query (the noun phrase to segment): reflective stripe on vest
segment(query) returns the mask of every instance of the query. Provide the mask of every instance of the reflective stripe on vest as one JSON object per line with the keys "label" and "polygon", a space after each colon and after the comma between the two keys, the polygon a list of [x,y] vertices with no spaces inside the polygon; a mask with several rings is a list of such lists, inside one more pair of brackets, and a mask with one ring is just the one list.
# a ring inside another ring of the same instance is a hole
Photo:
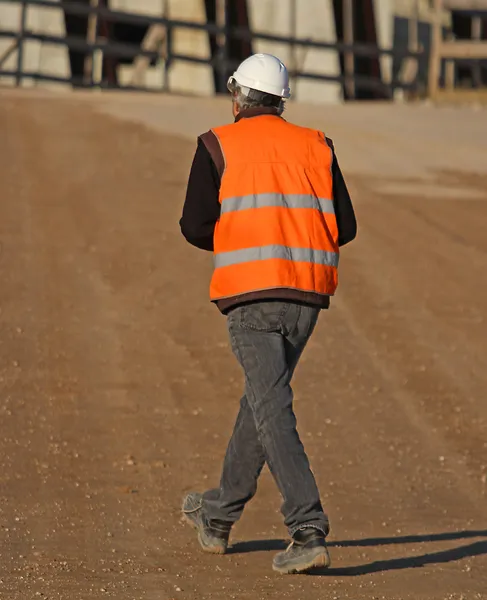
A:
{"label": "reflective stripe on vest", "polygon": [[242,210],[255,208],[274,207],[299,208],[314,208],[319,210],[324,213],[334,214],[334,208],[333,201],[329,199],[318,198],[312,195],[300,194],[264,193],[224,199],[221,204],[221,214]]}
{"label": "reflective stripe on vest", "polygon": [[339,260],[338,233],[333,200],[333,184],[331,171],[332,153],[321,132],[293,125],[278,117],[268,115],[241,119],[237,123],[213,129],[219,141],[225,160],[220,190],[221,215],[215,229],[214,242],[214,270],[210,292],[211,299],[216,300],[261,290],[288,288],[325,295],[333,295],[337,286],[337,268]]}
{"label": "reflective stripe on vest", "polygon": [[299,262],[305,262],[334,267],[338,266],[339,257],[338,253],[307,248],[291,248],[286,246],[276,245],[248,248],[215,254],[214,262],[216,268],[226,267],[242,263],[262,260],[277,259]]}

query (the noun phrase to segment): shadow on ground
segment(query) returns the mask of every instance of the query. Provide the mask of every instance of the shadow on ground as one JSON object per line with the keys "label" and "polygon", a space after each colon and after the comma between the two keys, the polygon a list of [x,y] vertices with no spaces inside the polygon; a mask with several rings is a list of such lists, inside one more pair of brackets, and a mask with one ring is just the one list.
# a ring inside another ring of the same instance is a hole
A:
{"label": "shadow on ground", "polygon": [[[486,539],[446,550],[418,555],[377,561],[355,566],[315,570],[308,575],[315,576],[357,576],[379,572],[422,567],[431,564],[446,563],[481,555],[487,555],[487,530],[465,530],[465,531],[418,535],[337,541],[328,543],[329,548],[354,547],[371,547],[388,545],[409,544],[461,540],[476,538],[486,538]],[[288,546],[286,540],[261,540],[237,543],[229,549],[229,554],[237,554],[264,551],[282,551]]]}

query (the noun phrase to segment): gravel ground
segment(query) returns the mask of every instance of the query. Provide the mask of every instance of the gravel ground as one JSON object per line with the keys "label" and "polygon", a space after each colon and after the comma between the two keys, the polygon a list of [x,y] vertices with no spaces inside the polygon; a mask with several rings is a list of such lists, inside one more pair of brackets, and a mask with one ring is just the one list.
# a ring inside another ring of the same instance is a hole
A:
{"label": "gravel ground", "polygon": [[221,101],[86,94],[52,95],[47,93],[3,90],[0,97],[0,597],[6,600],[115,598],[122,600],[222,599],[369,600],[483,600],[487,598],[487,324],[487,119],[480,109],[374,105],[309,107],[289,106],[288,118],[323,128],[333,137],[356,204],[360,228],[356,242],[343,250],[340,286],[331,310],[323,315],[296,374],[295,387],[299,427],[330,516],[332,569],[312,576],[281,577],[271,571],[272,554],[285,544],[278,493],[268,472],[264,471],[258,494],[235,529],[231,553],[221,558],[200,553],[191,530],[180,523],[179,508],[183,493],[217,483],[221,460],[237,410],[243,379],[228,345],[224,319],[207,300],[212,257],[184,244],[178,225],[196,134],[229,118],[228,104]]}

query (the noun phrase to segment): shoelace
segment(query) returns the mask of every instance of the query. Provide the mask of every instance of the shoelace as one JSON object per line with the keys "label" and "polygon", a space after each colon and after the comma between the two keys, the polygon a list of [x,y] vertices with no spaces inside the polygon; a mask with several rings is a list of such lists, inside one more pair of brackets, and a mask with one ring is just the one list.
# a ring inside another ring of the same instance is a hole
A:
{"label": "shoelace", "polygon": [[201,502],[196,508],[190,509],[185,509],[184,512],[187,513],[187,514],[196,512],[201,509],[202,505]]}

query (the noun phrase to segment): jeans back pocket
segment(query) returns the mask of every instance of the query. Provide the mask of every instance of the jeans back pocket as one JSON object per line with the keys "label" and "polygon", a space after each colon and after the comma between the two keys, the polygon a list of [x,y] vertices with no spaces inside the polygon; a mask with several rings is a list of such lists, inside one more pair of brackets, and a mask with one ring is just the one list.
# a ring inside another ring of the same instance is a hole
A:
{"label": "jeans back pocket", "polygon": [[282,332],[283,320],[289,308],[289,303],[280,301],[266,301],[247,305],[240,308],[240,313],[239,326],[244,329],[263,332]]}

